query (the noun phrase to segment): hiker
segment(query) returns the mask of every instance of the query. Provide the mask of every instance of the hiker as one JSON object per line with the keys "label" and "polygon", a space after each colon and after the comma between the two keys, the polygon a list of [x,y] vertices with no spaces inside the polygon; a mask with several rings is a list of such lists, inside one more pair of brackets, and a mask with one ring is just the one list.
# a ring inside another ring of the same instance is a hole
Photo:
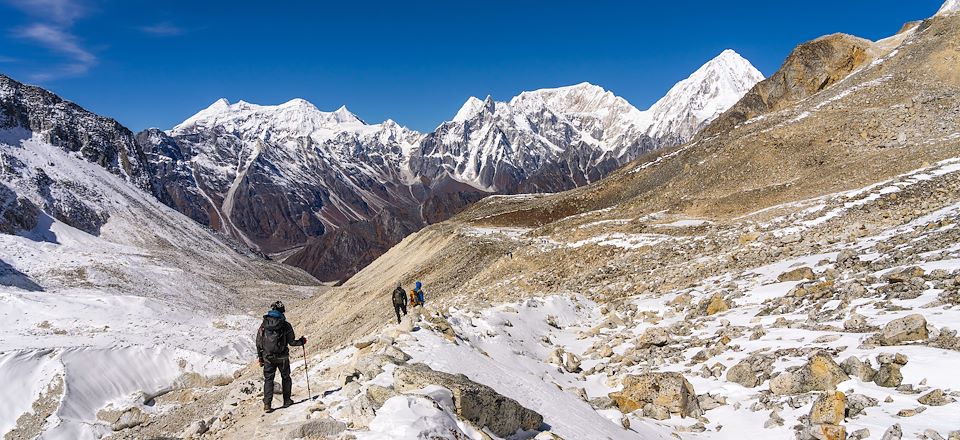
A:
{"label": "hiker", "polygon": [[397,317],[398,325],[401,321],[401,312],[402,310],[404,317],[407,313],[407,308],[406,303],[405,292],[402,287],[401,283],[397,283],[396,289],[393,291],[392,298],[394,309]]}
{"label": "hiker", "polygon": [[291,371],[288,346],[304,346],[307,341],[306,336],[296,339],[292,325],[284,319],[285,307],[281,301],[277,301],[271,305],[271,310],[265,315],[256,335],[256,345],[259,364],[263,367],[264,382],[263,393],[264,411],[272,411],[272,405],[275,373],[279,370],[281,377],[283,404],[284,409],[294,403],[291,397],[292,391]]}
{"label": "hiker", "polygon": [[418,304],[415,292],[414,290],[410,290],[409,293],[409,303],[410,307],[416,307]]}
{"label": "hiker", "polygon": [[422,306],[425,302],[425,297],[424,293],[422,289],[422,285],[421,281],[416,281],[415,285],[414,292],[416,299],[418,305]]}

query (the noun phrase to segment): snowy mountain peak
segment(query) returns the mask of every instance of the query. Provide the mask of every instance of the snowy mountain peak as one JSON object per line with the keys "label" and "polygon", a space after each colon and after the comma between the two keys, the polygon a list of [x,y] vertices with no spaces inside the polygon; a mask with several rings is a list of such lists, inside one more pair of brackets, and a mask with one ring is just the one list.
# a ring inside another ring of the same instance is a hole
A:
{"label": "snowy mountain peak", "polygon": [[452,120],[452,122],[460,122],[468,120],[478,113],[483,106],[483,101],[471,95],[458,111]]}
{"label": "snowy mountain peak", "polygon": [[700,129],[738,101],[748,90],[765,77],[747,60],[731,49],[727,49],[698,69],[686,79],[678,83],[662,98],[649,109],[653,122],[647,133],[654,138],[676,137],[681,142],[688,140]]}
{"label": "snowy mountain peak", "polygon": [[960,11],[960,0],[946,0],[942,7],[938,11],[936,15],[944,15]]}
{"label": "snowy mountain peak", "polygon": [[259,105],[240,101],[232,105],[225,99],[221,98],[206,108],[173,128],[170,133],[180,133],[218,126],[228,131],[245,133],[257,137],[310,137],[322,141],[342,131],[356,131],[367,124],[343,106],[332,112],[324,112],[308,101],[299,97],[278,105]]}
{"label": "snowy mountain peak", "polygon": [[496,110],[496,103],[489,94],[484,100],[471,96],[463,105],[451,121],[452,122],[464,122],[472,119],[485,110],[488,113],[493,114]]}

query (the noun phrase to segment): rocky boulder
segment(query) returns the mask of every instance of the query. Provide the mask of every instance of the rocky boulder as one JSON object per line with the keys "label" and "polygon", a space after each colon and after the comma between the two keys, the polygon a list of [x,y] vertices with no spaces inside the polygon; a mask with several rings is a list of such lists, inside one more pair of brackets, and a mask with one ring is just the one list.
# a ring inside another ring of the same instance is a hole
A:
{"label": "rocky boulder", "polygon": [[826,353],[817,353],[810,357],[807,363],[795,370],[782,373],[771,380],[770,389],[774,394],[783,395],[799,394],[814,391],[830,391],[835,390],[838,383],[849,380],[849,377],[839,365]]}
{"label": "rocky boulder", "polygon": [[919,341],[925,341],[928,337],[927,323],[924,317],[919,314],[913,314],[892,321],[886,324],[878,336],[878,339],[881,345],[897,345],[904,342]]}
{"label": "rocky boulder", "polygon": [[807,280],[812,280],[816,278],[814,271],[809,267],[804,266],[780,274],[777,279],[780,282],[796,281]]}
{"label": "rocky boulder", "polygon": [[623,390],[609,394],[623,413],[629,413],[642,408],[645,415],[657,414],[661,417],[665,410],[667,415],[675,414],[684,417],[699,417],[702,413],[694,388],[680,373],[670,372],[655,372],[636,375],[627,375],[623,382]]}
{"label": "rocky boulder", "polygon": [[898,386],[902,383],[903,377],[900,371],[901,367],[907,364],[908,360],[906,356],[898,353],[895,355],[886,353],[878,355],[877,360],[881,365],[874,378],[874,382],[879,386],[892,388]]}
{"label": "rocky boulder", "polygon": [[917,399],[919,403],[930,406],[943,406],[954,402],[957,400],[947,395],[940,389],[935,389]]}
{"label": "rocky boulder", "polygon": [[846,438],[845,428],[841,424],[843,421],[846,409],[846,397],[843,392],[836,391],[822,394],[814,403],[809,414],[809,426],[806,428],[810,438],[821,440],[842,440]]}
{"label": "rocky boulder", "polygon": [[639,348],[646,348],[654,346],[664,346],[670,343],[671,339],[670,333],[665,328],[657,327],[653,327],[646,330],[638,339],[636,345]]}
{"label": "rocky boulder", "polygon": [[457,375],[436,371],[423,364],[400,365],[394,370],[395,389],[401,393],[409,393],[423,388],[429,385],[437,385],[448,389],[452,392],[455,409],[457,415],[473,423],[480,428],[486,428],[499,437],[508,437],[520,430],[527,431],[539,429],[543,422],[543,418],[540,414],[521,405],[515,400],[502,395],[489,387],[472,381],[464,375]]}
{"label": "rocky boulder", "polygon": [[873,381],[873,380],[877,371],[870,366],[869,360],[863,361],[854,356],[850,356],[841,363],[841,367],[845,373],[846,373],[850,376],[856,377],[865,382]]}

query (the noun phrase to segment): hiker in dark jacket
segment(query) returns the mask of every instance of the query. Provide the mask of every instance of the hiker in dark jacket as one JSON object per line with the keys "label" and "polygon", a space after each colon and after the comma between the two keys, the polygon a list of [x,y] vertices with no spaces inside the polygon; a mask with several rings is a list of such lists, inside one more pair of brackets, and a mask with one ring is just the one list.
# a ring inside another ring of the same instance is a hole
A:
{"label": "hiker in dark jacket", "polygon": [[288,346],[304,346],[308,340],[304,337],[296,339],[292,326],[284,317],[285,307],[281,301],[277,301],[271,306],[271,310],[265,315],[256,335],[256,345],[259,364],[263,367],[264,380],[263,395],[264,408],[267,412],[272,410],[272,405],[275,373],[280,370],[283,400],[283,407],[288,407],[294,403],[291,398],[292,390],[291,372]]}
{"label": "hiker in dark jacket", "polygon": [[407,314],[406,297],[406,293],[399,282],[392,294],[392,298],[394,309],[397,317],[398,325],[401,321],[401,310],[404,316]]}

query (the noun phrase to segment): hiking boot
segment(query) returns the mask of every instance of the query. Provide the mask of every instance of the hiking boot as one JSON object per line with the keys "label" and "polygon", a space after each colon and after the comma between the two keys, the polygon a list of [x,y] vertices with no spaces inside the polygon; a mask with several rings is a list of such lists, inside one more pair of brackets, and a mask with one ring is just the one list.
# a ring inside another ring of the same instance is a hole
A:
{"label": "hiking boot", "polygon": [[272,411],[271,403],[264,403],[264,410],[265,412],[269,412]]}
{"label": "hiking boot", "polygon": [[282,408],[286,408],[294,404],[294,401],[292,400],[284,400]]}

